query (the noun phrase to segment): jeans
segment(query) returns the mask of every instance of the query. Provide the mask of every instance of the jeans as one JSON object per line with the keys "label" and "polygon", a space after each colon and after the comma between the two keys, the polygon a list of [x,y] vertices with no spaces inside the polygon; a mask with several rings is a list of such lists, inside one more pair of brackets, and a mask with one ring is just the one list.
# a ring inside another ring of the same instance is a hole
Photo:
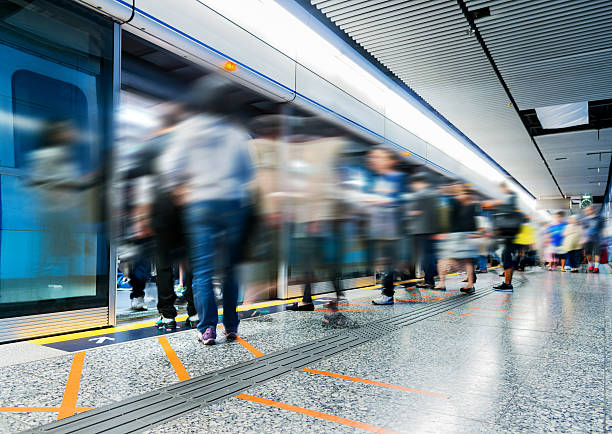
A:
{"label": "jeans", "polygon": [[216,328],[218,321],[217,305],[213,287],[213,276],[216,268],[223,277],[223,323],[227,331],[236,331],[239,323],[239,317],[236,311],[238,294],[237,264],[242,254],[241,250],[243,241],[245,218],[245,211],[240,200],[212,200],[198,202],[188,206],[186,211],[187,231],[193,276],[193,294],[195,306],[200,319],[197,327],[200,332],[204,333],[207,328]]}
{"label": "jeans", "polygon": [[416,249],[421,259],[421,267],[425,275],[424,279],[424,283],[429,284],[435,284],[436,260],[434,248],[435,246],[435,241],[431,239],[429,234],[419,234],[414,236]]}
{"label": "jeans", "polygon": [[393,297],[394,293],[395,271],[398,260],[399,240],[382,240],[372,239],[368,241],[368,262],[373,271],[377,269],[376,265],[383,269],[381,278],[382,290],[382,295],[389,297]]}
{"label": "jeans", "polygon": [[487,268],[487,256],[483,255],[479,255],[477,259],[478,263],[478,268],[481,270],[486,270]]}

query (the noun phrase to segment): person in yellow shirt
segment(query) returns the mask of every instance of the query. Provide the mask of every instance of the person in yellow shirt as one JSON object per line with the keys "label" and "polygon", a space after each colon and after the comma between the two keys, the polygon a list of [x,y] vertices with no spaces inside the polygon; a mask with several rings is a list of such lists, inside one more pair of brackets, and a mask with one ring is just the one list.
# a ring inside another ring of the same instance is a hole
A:
{"label": "person in yellow shirt", "polygon": [[530,223],[526,222],[521,225],[519,232],[516,236],[514,242],[518,250],[518,254],[517,271],[524,271],[526,263],[527,252],[532,249],[536,242],[535,231],[534,227]]}

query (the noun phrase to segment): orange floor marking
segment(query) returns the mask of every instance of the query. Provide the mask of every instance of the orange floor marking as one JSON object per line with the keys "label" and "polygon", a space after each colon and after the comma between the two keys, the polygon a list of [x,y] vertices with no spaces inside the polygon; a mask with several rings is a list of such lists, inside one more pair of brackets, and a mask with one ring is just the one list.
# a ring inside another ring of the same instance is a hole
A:
{"label": "orange floor marking", "polygon": [[449,310],[448,314],[461,315],[475,316],[482,317],[490,318],[503,319],[523,320],[525,320],[526,319],[520,318],[505,317],[493,316],[483,315],[466,313],[458,312],[450,312]]}
{"label": "orange floor marking", "polygon": [[165,336],[159,336],[158,339],[162,347],[176,374],[179,381],[183,381],[191,378],[177,355],[171,346],[169,342]]}
{"label": "orange floor marking", "polygon": [[74,354],[71,368],[68,377],[61,405],[59,408],[57,419],[59,420],[71,416],[76,412],[77,406],[77,402],[79,390],[82,371],[85,356],[85,352],[79,352]]}
{"label": "orange floor marking", "polygon": [[[0,407],[0,412],[54,412],[58,412],[60,408],[58,407]],[[82,412],[94,409],[96,407],[76,407],[75,412]]]}
{"label": "orange floor marking", "polygon": [[444,398],[448,399],[449,395],[442,394],[415,389],[402,386],[385,383],[371,380],[348,376],[325,371],[321,371],[308,368],[303,368],[302,371],[326,376],[343,379],[345,380],[364,383],[382,387],[390,388],[430,396]]}
{"label": "orange floor marking", "polygon": [[358,428],[367,431],[386,434],[397,433],[397,432],[380,427],[349,419],[300,407],[284,403],[263,398],[245,394],[239,394],[237,398],[249,401],[298,413],[307,415],[313,417],[334,422],[355,428]]}
{"label": "orange floor marking", "polygon": [[239,343],[249,351],[256,357],[260,357],[264,356],[264,353],[263,353],[254,347],[249,343],[241,337],[237,337],[237,342]]}

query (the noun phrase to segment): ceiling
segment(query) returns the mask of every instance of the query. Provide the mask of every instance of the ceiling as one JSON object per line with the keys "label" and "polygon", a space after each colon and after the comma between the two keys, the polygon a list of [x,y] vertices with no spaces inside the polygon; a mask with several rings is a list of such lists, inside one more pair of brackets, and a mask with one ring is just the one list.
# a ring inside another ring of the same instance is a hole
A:
{"label": "ceiling", "polygon": [[[568,196],[585,193],[600,195],[604,193],[608,169],[610,161],[609,154],[598,164],[603,166],[607,158],[608,166],[595,176],[593,172],[594,157],[586,152],[611,150],[609,130],[544,130],[528,117],[536,107],[584,101],[600,101],[606,111],[612,103],[612,2],[604,0],[310,0],[311,12],[353,40],[354,44],[383,69],[403,82],[495,160],[537,198]],[[565,156],[567,160],[554,160]]]}

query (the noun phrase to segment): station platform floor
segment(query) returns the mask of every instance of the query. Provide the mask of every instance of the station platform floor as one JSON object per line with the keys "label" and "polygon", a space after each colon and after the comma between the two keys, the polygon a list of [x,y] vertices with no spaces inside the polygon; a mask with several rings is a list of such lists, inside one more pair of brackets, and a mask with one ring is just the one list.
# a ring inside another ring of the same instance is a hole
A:
{"label": "station platform floor", "polygon": [[612,384],[612,330],[611,277],[607,269],[600,275],[536,271],[516,274],[514,293],[491,292],[490,287],[500,279],[495,272],[479,276],[476,295],[460,294],[461,276],[450,279],[447,292],[410,290],[398,287],[395,306],[374,306],[369,302],[378,292],[374,288],[349,291],[341,308],[353,322],[349,328],[335,329],[321,326],[325,297],[317,298],[316,312],[286,312],[282,300],[258,306],[269,314],[240,322],[240,340],[228,344],[220,331],[217,345],[206,347],[197,342],[195,329],[159,334],[148,319],[109,330],[97,330],[0,346],[0,432],[150,432],[154,433],[239,432],[526,432],[609,432],[612,428],[611,388]]}

